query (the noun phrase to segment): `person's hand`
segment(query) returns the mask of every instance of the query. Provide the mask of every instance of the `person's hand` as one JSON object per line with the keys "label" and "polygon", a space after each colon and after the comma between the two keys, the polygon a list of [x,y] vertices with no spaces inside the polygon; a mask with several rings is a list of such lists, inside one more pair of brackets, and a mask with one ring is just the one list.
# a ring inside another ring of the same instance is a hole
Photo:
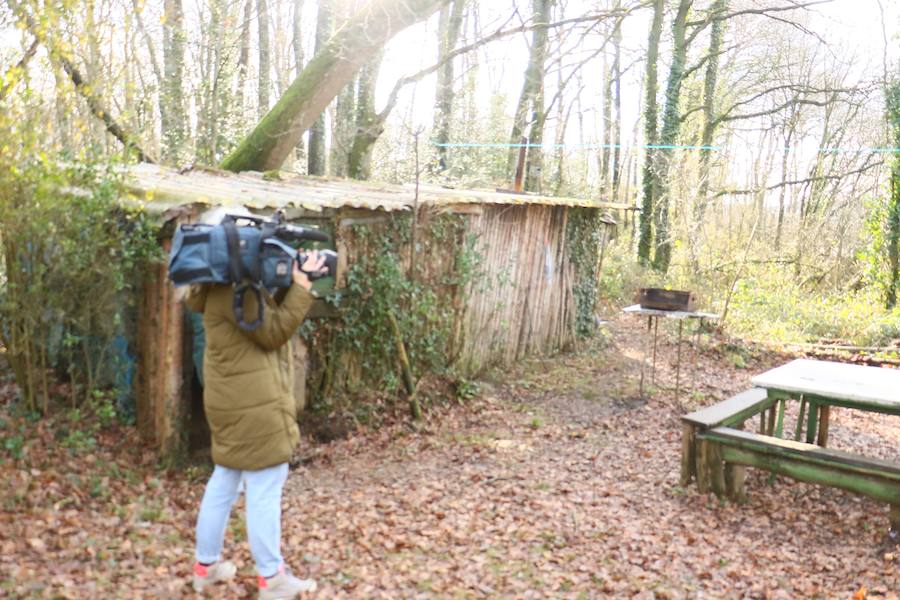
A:
{"label": "person's hand", "polygon": [[306,273],[316,273],[322,270],[325,264],[325,257],[320,255],[315,250],[306,254],[306,259],[302,266],[295,260],[293,266],[293,282],[303,287],[307,290],[311,290],[312,283]]}

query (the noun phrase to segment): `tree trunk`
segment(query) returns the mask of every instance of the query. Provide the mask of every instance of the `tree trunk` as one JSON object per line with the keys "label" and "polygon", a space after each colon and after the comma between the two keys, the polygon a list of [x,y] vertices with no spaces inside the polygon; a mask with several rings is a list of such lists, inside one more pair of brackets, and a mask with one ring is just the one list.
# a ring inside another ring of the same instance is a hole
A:
{"label": "tree trunk", "polygon": [[[725,23],[724,19],[717,19],[712,22],[707,63],[705,72],[703,96],[703,110],[704,124],[702,132],[699,168],[699,183],[697,201],[695,213],[695,226],[698,228],[702,226],[710,184],[710,165],[712,154],[711,146],[716,128],[719,122],[715,113],[715,98],[718,75],[718,56],[721,51]],[[710,10],[712,14],[724,14],[728,7],[728,0],[715,0]]]}
{"label": "tree trunk", "polygon": [[305,0],[294,0],[293,26],[292,31],[292,47],[294,56],[295,68],[294,75],[297,76],[301,72],[305,58],[302,41],[302,11]]}
{"label": "tree trunk", "polygon": [[[307,164],[308,175],[325,175],[326,165],[325,122],[324,109],[318,116],[309,132]],[[318,56],[323,52],[330,37],[333,25],[333,0],[319,0],[315,40],[314,58]]]}
{"label": "tree trunk", "polygon": [[164,39],[163,46],[164,78],[161,84],[161,100],[160,104],[163,148],[162,155],[164,162],[177,163],[181,157],[182,147],[186,137],[186,118],[184,100],[185,91],[183,85],[186,35],[184,29],[182,0],[164,0]]}
{"label": "tree trunk", "polygon": [[250,24],[252,17],[253,0],[245,0],[242,22],[241,21],[240,50],[238,64],[237,93],[240,98],[240,105],[243,110],[246,106],[246,100],[244,93],[247,75],[249,68],[250,38]]}
{"label": "tree trunk", "polygon": [[[894,152],[891,163],[891,173],[886,223],[886,237],[888,256],[888,277],[886,295],[886,308],[891,309],[896,306],[900,289],[900,154]],[[886,85],[886,108],[890,142],[894,148],[900,148],[900,79]]]}
{"label": "tree trunk", "polygon": [[602,111],[603,131],[601,149],[599,156],[599,173],[601,186],[608,197],[611,191],[611,171],[612,121],[612,102],[611,98],[612,84],[611,67],[608,63],[607,53],[604,51],[602,63],[603,92]]}
{"label": "tree trunk", "polygon": [[[447,60],[438,72],[436,95],[434,129],[433,140],[436,146],[437,164],[432,166],[434,172],[445,172],[449,167],[449,153],[446,145],[450,140],[450,128],[453,109],[454,95],[454,65],[453,60]],[[446,6],[442,9],[439,27],[439,43],[438,62],[445,60],[447,55],[454,49],[459,38],[466,0],[453,0],[452,6]]]}
{"label": "tree trunk", "polygon": [[309,128],[331,101],[352,79],[369,58],[399,31],[430,16],[449,0],[380,0],[368,4],[331,38],[321,53],[312,59],[280,99],[255,128],[222,163],[222,168],[236,172],[247,170],[267,170],[279,168],[296,145],[305,130]]}
{"label": "tree trunk", "polygon": [[[294,78],[302,71],[305,59],[305,55],[302,40],[302,13],[305,0],[294,0],[294,6],[292,34],[292,46],[294,57]],[[301,137],[297,144],[296,151],[296,157],[298,162],[308,161],[303,138]]]}
{"label": "tree trunk", "polygon": [[259,46],[258,100],[258,113],[261,118],[269,110],[271,81],[271,54],[269,30],[269,18],[267,0],[257,0],[257,11]]}
{"label": "tree trunk", "polygon": [[[567,112],[565,111],[563,99],[561,97],[556,107],[556,117],[557,121],[555,145],[555,155],[554,160],[556,164],[556,169],[554,177],[553,192],[556,195],[560,195],[565,181],[564,169],[565,165],[565,151],[564,144],[569,115],[578,97],[576,97],[570,104]],[[561,89],[563,84],[562,73],[562,69],[557,69],[557,87]]]}
{"label": "tree trunk", "polygon": [[677,142],[681,124],[680,103],[681,88],[684,77],[687,48],[686,37],[686,27],[687,19],[693,0],[680,0],[678,8],[673,24],[673,44],[672,61],[667,82],[666,99],[660,143],[663,147],[657,155],[658,165],[654,172],[660,194],[656,201],[654,213],[654,222],[656,229],[656,245],[653,263],[655,270],[665,273],[668,269],[671,260],[672,238],[669,230],[670,224],[669,212],[670,192],[669,171],[674,152],[671,146]]}
{"label": "tree trunk", "polygon": [[[543,75],[543,60],[541,60],[541,83],[533,102],[533,117],[528,140],[525,186],[525,190],[537,193],[542,193],[543,155],[543,132],[546,119],[544,96]],[[537,0],[544,3],[548,0]]]}
{"label": "tree trunk", "polygon": [[[796,126],[797,107],[793,106],[791,111],[787,126],[787,131],[784,135],[783,151],[781,169],[781,183],[788,181],[790,149]],[[788,185],[781,185],[779,192],[779,202],[774,245],[776,251],[780,250],[783,232],[783,226],[784,220],[786,196]]]}
{"label": "tree trunk", "polygon": [[374,91],[384,52],[379,52],[362,70],[359,77],[356,104],[356,131],[350,151],[348,161],[348,177],[364,180],[371,176],[371,149],[383,130],[382,124],[376,112],[374,102]]}
{"label": "tree trunk", "polygon": [[[529,123],[534,129],[539,119],[543,122],[543,100],[541,100],[541,115],[536,111],[535,99],[543,92],[544,68],[548,38],[548,31],[546,27],[536,27],[533,31],[529,62],[525,74],[525,79],[517,106],[510,138],[510,148],[507,165],[507,178],[511,179],[515,173],[519,154],[519,145]],[[533,0],[534,22],[538,24],[548,24],[550,15],[550,0]],[[529,146],[528,168],[541,164],[542,159],[540,148],[533,157]],[[532,131],[527,138],[542,139],[542,132],[536,133]],[[527,177],[533,181],[534,174]]]}
{"label": "tree trunk", "polygon": [[664,11],[664,0],[654,0],[653,7],[654,12],[648,42],[647,62],[645,80],[644,143],[646,147],[642,178],[642,206],[638,247],[639,261],[643,264],[649,264],[651,247],[653,242],[653,233],[652,224],[655,207],[655,179],[653,175],[656,151],[654,147],[658,142],[657,117],[657,66]]}
{"label": "tree trunk", "polygon": [[348,173],[348,162],[351,148],[353,144],[356,115],[356,99],[357,81],[352,81],[343,87],[338,97],[334,110],[332,121],[332,135],[331,158],[329,168],[330,174],[337,177],[346,177]]}
{"label": "tree trunk", "polygon": [[197,120],[195,154],[201,164],[211,165],[216,164],[220,147],[228,141],[223,139],[222,131],[227,129],[227,121],[232,109],[232,87],[230,83],[234,74],[230,61],[226,59],[227,52],[226,47],[230,46],[229,29],[225,24],[231,22],[233,14],[229,14],[229,3],[222,0],[212,0],[207,4],[210,11],[208,24],[203,28],[202,47],[205,47],[205,56],[200,66],[201,82],[196,92]]}
{"label": "tree trunk", "polygon": [[[622,19],[617,19],[613,36],[614,54],[611,74],[613,101],[613,106],[615,117],[612,126],[611,142],[613,146],[612,163],[612,201],[617,203],[619,195],[620,177],[621,166],[620,162],[621,152],[621,128],[622,122],[621,99],[621,52],[622,34],[621,29]],[[616,10],[620,8],[618,0],[615,5]]]}

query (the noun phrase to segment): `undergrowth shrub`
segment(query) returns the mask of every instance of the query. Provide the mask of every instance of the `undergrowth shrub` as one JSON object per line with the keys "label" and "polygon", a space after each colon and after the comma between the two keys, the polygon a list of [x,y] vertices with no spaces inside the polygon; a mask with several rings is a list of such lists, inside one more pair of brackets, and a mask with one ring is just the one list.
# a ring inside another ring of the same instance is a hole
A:
{"label": "undergrowth shrub", "polygon": [[111,165],[100,161],[56,162],[40,154],[15,165],[6,164],[0,179],[0,239],[2,243],[0,273],[0,340],[26,410],[47,413],[58,382],[64,382],[73,407],[89,400],[100,387],[111,385],[115,376],[114,344],[124,336],[129,312],[134,300],[137,275],[159,252],[152,226],[140,213],[120,207],[121,185]]}
{"label": "undergrowth shrub", "polygon": [[[409,215],[390,215],[382,223],[356,226],[344,233],[353,242],[346,245],[356,255],[348,257],[350,266],[343,287],[326,300],[336,307],[337,318],[305,322],[301,330],[310,347],[313,373],[308,379],[312,419],[346,419],[364,424],[373,424],[387,411],[391,410],[405,387],[398,343],[403,344],[413,378],[419,383],[428,378],[443,377],[447,382],[446,396],[464,399],[471,395],[471,387],[453,365],[462,345],[460,322],[463,290],[480,276],[480,257],[473,240],[466,236],[463,216],[421,212],[417,225],[416,258],[412,259],[409,250],[412,245],[412,225]],[[434,385],[418,385],[419,393]]]}
{"label": "undergrowth shrub", "polygon": [[626,234],[607,249],[599,289],[607,314],[614,314],[634,301],[634,291],[640,287],[666,287],[672,289],[689,289],[700,295],[700,309],[723,314],[728,300],[728,310],[725,325],[726,330],[737,337],[770,343],[802,343],[821,342],[883,347],[895,344],[900,340],[900,309],[887,310],[883,308],[881,287],[876,285],[853,285],[861,279],[855,272],[837,280],[843,284],[810,285],[808,277],[798,276],[793,265],[769,261],[763,249],[750,254],[747,261],[712,249],[703,249],[714,264],[729,264],[729,270],[706,271],[699,276],[687,273],[679,263],[664,276],[638,265]]}

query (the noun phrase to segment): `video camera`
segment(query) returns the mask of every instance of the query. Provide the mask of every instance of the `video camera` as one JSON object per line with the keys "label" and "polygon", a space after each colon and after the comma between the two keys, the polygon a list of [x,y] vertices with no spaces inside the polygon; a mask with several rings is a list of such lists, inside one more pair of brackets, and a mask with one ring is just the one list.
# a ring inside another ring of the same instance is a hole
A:
{"label": "video camera", "polygon": [[[269,291],[290,286],[292,281],[293,262],[298,261],[302,266],[307,258],[307,253],[290,245],[304,240],[328,242],[329,236],[318,230],[284,223],[283,211],[277,211],[272,219],[251,215],[226,215],[219,225],[199,224],[182,224],[174,235],[168,263],[169,277],[176,286],[200,283],[233,284],[235,291],[234,309],[239,325],[250,332],[261,325],[263,312],[262,289]],[[326,258],[322,270],[306,274],[312,280],[335,274],[338,254],[331,250],[318,250]],[[259,312],[256,322],[248,323],[243,319],[243,298],[248,289],[253,291],[257,297]],[[239,226],[240,221],[248,222]]]}

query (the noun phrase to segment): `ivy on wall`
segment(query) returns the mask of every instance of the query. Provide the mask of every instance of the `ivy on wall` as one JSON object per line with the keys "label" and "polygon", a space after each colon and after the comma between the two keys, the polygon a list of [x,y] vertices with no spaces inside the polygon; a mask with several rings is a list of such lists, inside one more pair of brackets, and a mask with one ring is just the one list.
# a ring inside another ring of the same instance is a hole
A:
{"label": "ivy on wall", "polygon": [[568,255],[573,267],[574,280],[573,285],[573,292],[575,303],[575,332],[578,337],[591,337],[596,330],[594,315],[595,302],[599,292],[597,266],[604,225],[601,220],[600,210],[590,208],[573,207],[569,209],[566,234]]}
{"label": "ivy on wall", "polygon": [[[402,387],[401,370],[392,318],[396,320],[413,374],[417,378],[429,373],[449,373],[461,342],[456,324],[463,306],[461,296],[468,285],[477,278],[481,262],[473,242],[466,235],[466,216],[450,214],[433,214],[421,210],[415,228],[415,247],[413,251],[413,222],[410,214],[391,214],[380,223],[351,226],[344,234],[351,253],[345,285],[326,299],[337,308],[337,318],[307,322],[301,332],[310,344],[313,370],[310,380],[310,407],[316,411],[330,411],[353,404],[353,396],[370,390],[395,395]],[[354,405],[353,413],[363,409]]]}

